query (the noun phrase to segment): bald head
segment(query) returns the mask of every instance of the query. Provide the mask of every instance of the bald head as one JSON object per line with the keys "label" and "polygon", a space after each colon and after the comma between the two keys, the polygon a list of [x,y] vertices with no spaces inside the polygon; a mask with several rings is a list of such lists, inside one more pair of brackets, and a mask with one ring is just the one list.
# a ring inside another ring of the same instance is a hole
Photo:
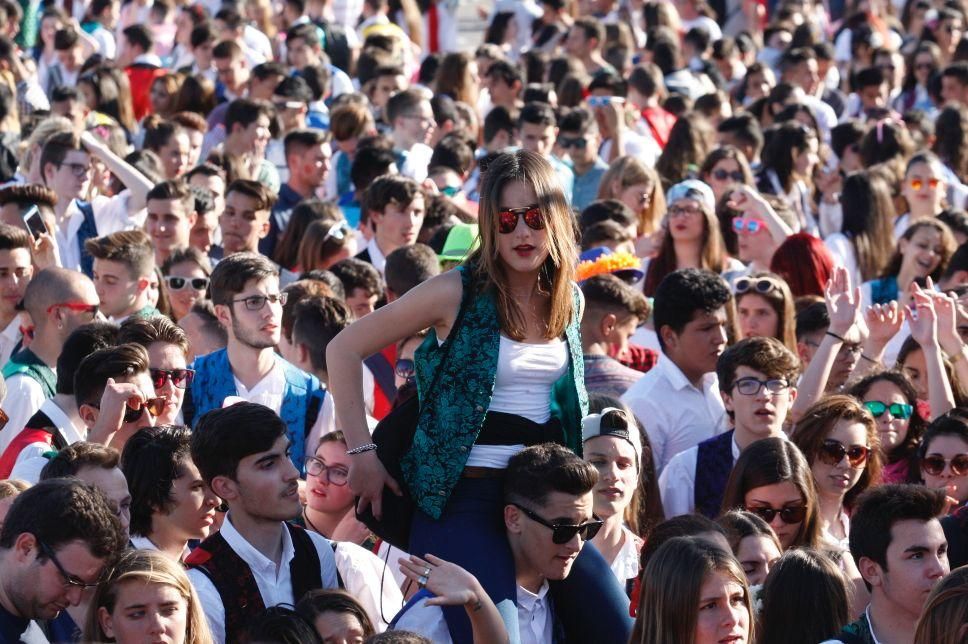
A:
{"label": "bald head", "polygon": [[25,309],[30,315],[35,326],[39,328],[45,324],[50,306],[70,303],[83,304],[95,304],[99,301],[92,281],[82,273],[58,267],[51,267],[43,270],[36,274],[26,288],[23,300]]}

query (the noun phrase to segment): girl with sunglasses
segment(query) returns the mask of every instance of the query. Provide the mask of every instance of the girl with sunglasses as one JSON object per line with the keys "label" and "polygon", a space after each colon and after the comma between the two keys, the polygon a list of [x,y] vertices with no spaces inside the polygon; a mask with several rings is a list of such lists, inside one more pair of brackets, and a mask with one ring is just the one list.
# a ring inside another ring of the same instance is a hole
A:
{"label": "girl with sunglasses", "polygon": [[727,250],[747,266],[747,271],[766,271],[780,244],[799,228],[795,213],[780,199],[771,195],[761,195],[751,187],[740,185],[717,201],[717,215]]}
{"label": "girl with sunglasses", "polygon": [[[501,612],[513,643],[518,637],[514,565],[501,519],[504,509],[501,478],[510,458],[528,445],[553,441],[580,450],[580,419],[587,414],[587,398],[581,373],[582,347],[579,335],[580,296],[574,283],[577,257],[571,211],[551,164],[537,154],[523,150],[495,155],[484,176],[480,204],[480,245],[459,267],[424,282],[393,302],[348,326],[328,345],[327,369],[341,376],[330,381],[350,453],[349,485],[360,497],[358,508],[383,516],[384,488],[397,491],[405,485],[416,506],[407,549],[414,554],[432,553],[462,567],[478,578]],[[364,416],[361,359],[425,328],[433,328],[414,356],[421,407],[412,444],[400,462],[402,481],[391,477],[377,455]],[[560,593],[581,593],[580,608],[565,615],[578,640],[625,641],[629,635],[628,600],[595,547],[585,545]],[[470,629],[464,614],[449,613],[448,625],[456,641],[469,641]]]}
{"label": "girl with sunglasses", "polygon": [[742,264],[727,257],[715,211],[714,197],[711,188],[699,180],[687,180],[672,187],[668,193],[669,208],[664,221],[665,233],[657,254],[642,266],[646,273],[643,289],[647,296],[653,296],[660,282],[671,272],[685,268],[702,268],[718,273],[743,269]]}
{"label": "girl with sunglasses", "polygon": [[736,644],[747,644],[754,640],[752,605],[749,588],[743,571],[732,554],[716,543],[700,537],[676,537],[661,545],[650,559],[643,573],[641,599],[630,644],[667,644],[671,643],[714,644],[726,641]]}
{"label": "girl with sunglasses", "polygon": [[699,178],[712,188],[717,204],[728,193],[738,185],[753,186],[753,175],[747,159],[739,149],[731,145],[727,145],[713,150],[708,154],[699,170]]}
{"label": "girl with sunglasses", "polygon": [[901,189],[901,193],[907,203],[909,211],[897,218],[893,225],[894,238],[900,238],[913,223],[934,218],[945,209],[947,190],[944,167],[940,160],[934,153],[925,151],[917,154],[908,161]]}
{"label": "girl with sunglasses", "polygon": [[161,267],[165,288],[171,308],[171,316],[177,322],[189,314],[193,305],[200,300],[208,299],[208,288],[211,271],[211,265],[206,255],[194,247],[173,250]]}
{"label": "girl with sunglasses", "polygon": [[308,272],[314,270],[326,270],[334,264],[356,254],[356,238],[345,219],[340,218],[325,218],[314,221],[305,229],[297,254],[297,262],[293,272]]}
{"label": "girl with sunglasses", "polygon": [[199,597],[182,567],[159,552],[148,550],[129,550],[123,553],[94,592],[82,642],[115,642],[119,644],[139,644],[160,638],[175,644],[212,644],[213,641]]}
{"label": "girl with sunglasses", "polygon": [[953,235],[947,226],[936,219],[916,221],[901,235],[893,255],[887,263],[879,278],[864,282],[861,289],[865,307],[874,304],[886,304],[895,300],[904,305],[910,303],[909,290],[916,280],[923,280],[929,276],[936,282],[943,273],[951,256],[955,251],[956,245]]}
{"label": "girl with sunglasses", "polygon": [[187,358],[189,349],[188,338],[183,330],[166,317],[154,316],[149,318],[137,317],[130,317],[122,323],[118,338],[119,343],[134,343],[146,348],[149,358],[149,373],[156,395],[164,400],[164,407],[156,422],[160,424],[180,424],[182,419],[182,407],[186,391],[192,384],[195,374],[194,370],[187,368]]}
{"label": "girl with sunglasses", "polygon": [[824,398],[807,409],[795,427],[791,439],[804,455],[809,463],[818,494],[818,516],[822,534],[826,541],[840,552],[848,551],[849,520],[848,513],[858,496],[871,486],[879,483],[881,467],[877,427],[870,411],[854,398],[846,395],[832,395]]}
{"label": "girl with sunglasses", "polygon": [[927,487],[944,489],[948,497],[949,512],[953,512],[968,502],[968,412],[957,409],[935,419],[928,427],[918,451],[918,463],[921,479]]}
{"label": "girl with sunglasses", "polygon": [[795,313],[793,296],[784,280],[771,273],[758,272],[737,279],[733,285],[736,304],[737,318],[742,338],[758,336],[773,337],[781,342],[796,355],[797,349],[795,330]]}
{"label": "girl with sunglasses", "polygon": [[735,509],[743,509],[758,515],[772,527],[784,550],[796,547],[817,547],[820,543],[820,528],[816,488],[809,465],[799,449],[786,438],[770,437],[754,442],[741,453],[734,466],[726,486],[722,508],[724,512]]}
{"label": "girl with sunglasses", "polygon": [[884,483],[913,483],[918,481],[916,463],[918,447],[926,426],[917,404],[917,392],[905,374],[898,370],[890,370],[869,375],[856,383],[847,392],[863,404],[874,418],[877,430],[879,459],[883,466],[881,478]]}

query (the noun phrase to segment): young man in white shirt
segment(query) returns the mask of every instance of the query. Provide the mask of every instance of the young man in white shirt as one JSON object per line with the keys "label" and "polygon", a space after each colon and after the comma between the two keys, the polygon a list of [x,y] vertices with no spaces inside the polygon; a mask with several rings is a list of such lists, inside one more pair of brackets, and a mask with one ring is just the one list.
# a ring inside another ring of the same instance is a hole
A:
{"label": "young man in white shirt", "polygon": [[366,189],[366,198],[363,207],[367,209],[369,222],[374,234],[363,251],[355,257],[371,264],[384,276],[386,257],[398,248],[415,244],[425,216],[425,201],[423,192],[419,184],[413,179],[403,176],[386,175],[377,179]]}
{"label": "young man in white shirt", "polygon": [[823,644],[869,642],[884,644],[913,644],[916,625],[929,593],[941,578],[949,572],[948,547],[942,527],[938,519],[946,507],[944,491],[917,485],[883,485],[870,490],[860,497],[856,510],[851,518],[850,535],[850,550],[871,596],[870,604],[857,621],[847,625],[839,635]]}
{"label": "young man in white shirt", "polygon": [[[121,230],[139,228],[143,225],[147,194],[154,184],[132,166],[116,155],[89,132],[77,135],[72,132],[63,132],[49,137],[41,152],[40,166],[44,184],[58,195],[59,199],[54,208],[55,218],[55,230],[51,231],[55,238],[61,267],[82,271],[90,277],[92,273],[92,259],[84,249],[85,240]],[[92,156],[102,162],[125,186],[125,190],[112,197],[95,196],[89,200]]]}
{"label": "young man in white shirt", "polygon": [[655,292],[653,318],[662,354],[656,366],[629,388],[622,398],[645,426],[652,446],[657,469],[661,471],[675,455],[725,431],[727,419],[715,371],[717,360],[726,347],[728,318],[727,307],[733,306],[732,294],[726,282],[715,273],[698,269],[683,269],[675,271],[664,278]]}
{"label": "young man in white shirt", "polygon": [[[545,444],[527,448],[510,459],[506,473],[504,523],[514,560],[517,589],[517,613],[521,644],[549,644],[560,639],[555,633],[560,633],[550,596],[548,580],[563,580],[571,573],[572,565],[585,544],[596,535],[603,523],[593,515],[593,489],[598,480],[598,470],[563,447],[553,444]],[[424,589],[395,619],[391,628],[416,632],[427,637],[436,644],[448,644],[453,641],[451,626],[457,618],[464,616],[464,606],[442,608],[425,603],[433,594]],[[427,565],[426,581],[432,585],[433,565]]]}
{"label": "young man in white shirt", "polygon": [[713,519],[719,515],[722,497],[732,467],[742,450],[754,441],[764,438],[783,435],[783,426],[796,395],[795,383],[799,372],[799,359],[779,341],[771,337],[750,337],[727,349],[718,359],[717,372],[722,400],[734,427],[730,431],[705,441],[674,456],[663,471],[659,483],[665,514],[668,518],[696,511]]}
{"label": "young man in white shirt", "polygon": [[0,228],[0,364],[6,364],[15,349],[19,349],[22,341],[21,320],[17,308],[34,273],[31,253],[32,241],[28,233],[22,229],[3,224]]}
{"label": "young man in white shirt", "polygon": [[385,109],[386,119],[392,128],[390,133],[401,174],[412,178],[419,182],[427,178],[428,166],[433,151],[429,144],[432,139],[436,123],[428,94],[419,89],[411,88],[398,93],[389,99]]}
{"label": "young man in white shirt", "polygon": [[155,266],[161,267],[175,249],[189,247],[191,239],[191,232],[196,223],[197,217],[194,194],[184,180],[170,180],[157,184],[147,195],[147,214],[145,224],[145,231],[150,238],[154,247]]}
{"label": "young man in white shirt", "polygon": [[155,274],[154,251],[150,238],[141,230],[117,232],[85,241],[85,250],[93,259],[93,276],[102,312],[112,320],[119,323],[132,316],[148,316],[158,313],[151,301],[153,283],[157,288],[157,278]]}
{"label": "young man in white shirt", "polygon": [[207,485],[229,505],[229,511],[219,532],[204,540],[185,561],[190,567],[189,576],[196,589],[216,643],[239,642],[246,621],[266,608],[282,604],[294,605],[308,590],[338,588],[339,584],[334,553],[329,541],[317,534],[290,525],[285,522],[299,515],[301,508],[298,492],[299,471],[290,460],[291,446],[284,421],[268,407],[254,403],[240,402],[205,414],[192,433],[191,456]]}
{"label": "young man in white shirt", "polygon": [[[300,472],[304,469],[304,455],[314,453],[316,446],[308,441],[308,437],[320,435],[324,415],[320,413],[326,391],[318,380],[278,356],[274,350],[281,338],[281,316],[286,294],[280,293],[278,271],[268,259],[255,253],[244,252],[230,255],[217,264],[211,276],[209,290],[219,321],[228,333],[227,348],[195,358],[195,377],[182,408],[186,424],[196,424],[206,412],[222,407],[226,398],[235,397],[265,405],[282,417],[288,429],[293,463]],[[235,193],[230,191],[229,202]]]}

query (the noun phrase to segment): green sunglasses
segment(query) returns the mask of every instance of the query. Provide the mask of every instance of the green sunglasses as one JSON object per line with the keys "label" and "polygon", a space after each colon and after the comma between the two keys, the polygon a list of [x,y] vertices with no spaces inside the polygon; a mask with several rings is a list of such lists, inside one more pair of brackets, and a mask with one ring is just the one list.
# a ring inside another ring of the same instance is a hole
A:
{"label": "green sunglasses", "polygon": [[890,412],[891,416],[897,419],[904,420],[910,418],[913,412],[913,406],[905,403],[893,403],[889,405],[880,401],[868,401],[863,404],[871,413],[877,419],[886,412]]}

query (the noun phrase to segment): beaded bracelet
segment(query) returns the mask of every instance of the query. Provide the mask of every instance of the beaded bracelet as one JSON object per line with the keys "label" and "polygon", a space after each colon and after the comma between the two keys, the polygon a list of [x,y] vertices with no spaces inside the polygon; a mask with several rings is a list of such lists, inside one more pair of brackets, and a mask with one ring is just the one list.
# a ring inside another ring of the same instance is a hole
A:
{"label": "beaded bracelet", "polygon": [[355,455],[375,450],[378,448],[377,444],[370,442],[372,443],[367,443],[346,451],[346,455]]}

